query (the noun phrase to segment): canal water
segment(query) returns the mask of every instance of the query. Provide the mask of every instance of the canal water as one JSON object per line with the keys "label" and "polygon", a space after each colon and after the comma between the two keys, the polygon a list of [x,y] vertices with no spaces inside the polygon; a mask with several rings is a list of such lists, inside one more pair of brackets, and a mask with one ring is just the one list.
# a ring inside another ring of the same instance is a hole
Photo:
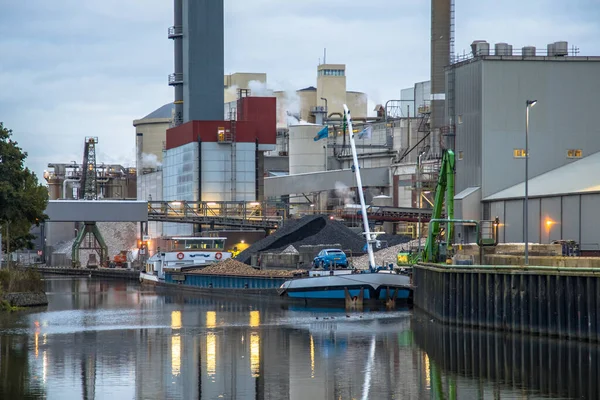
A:
{"label": "canal water", "polygon": [[598,349],[596,345],[444,327],[410,310],[375,310],[347,313],[343,310],[272,305],[262,301],[217,300],[196,295],[142,288],[137,283],[85,278],[46,277],[49,307],[0,315],[0,399],[333,399],[478,399],[599,398]]}

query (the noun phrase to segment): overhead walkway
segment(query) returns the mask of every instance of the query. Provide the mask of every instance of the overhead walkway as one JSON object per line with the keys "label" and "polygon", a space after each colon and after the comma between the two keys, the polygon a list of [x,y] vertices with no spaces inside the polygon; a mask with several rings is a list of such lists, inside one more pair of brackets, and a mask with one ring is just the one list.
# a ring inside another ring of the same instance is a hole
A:
{"label": "overhead walkway", "polygon": [[275,229],[281,225],[286,210],[278,208],[276,203],[256,202],[221,202],[152,201],[148,203],[148,221],[197,224],[243,228],[266,229]]}

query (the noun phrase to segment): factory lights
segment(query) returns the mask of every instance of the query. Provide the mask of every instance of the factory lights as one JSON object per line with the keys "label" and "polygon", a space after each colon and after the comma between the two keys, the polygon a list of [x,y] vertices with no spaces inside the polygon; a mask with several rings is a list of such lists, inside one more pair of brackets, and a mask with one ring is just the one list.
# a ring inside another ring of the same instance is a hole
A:
{"label": "factory lights", "polygon": [[529,260],[528,259],[529,254],[528,243],[529,243],[528,238],[528,166],[529,152],[528,145],[529,123],[529,116],[530,110],[537,102],[537,100],[526,100],[526,116],[525,139],[525,188],[524,211],[524,230],[525,252],[525,265],[528,265]]}

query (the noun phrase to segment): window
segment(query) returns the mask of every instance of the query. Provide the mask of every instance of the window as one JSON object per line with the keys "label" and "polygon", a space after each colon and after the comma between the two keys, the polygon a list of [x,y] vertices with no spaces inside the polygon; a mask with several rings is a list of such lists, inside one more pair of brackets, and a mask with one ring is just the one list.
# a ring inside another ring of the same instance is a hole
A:
{"label": "window", "polygon": [[463,151],[459,151],[458,154],[458,160],[463,160]]}
{"label": "window", "polygon": [[463,122],[463,117],[462,115],[458,115],[457,120],[458,124],[462,124]]}
{"label": "window", "polygon": [[571,149],[567,150],[567,158],[582,158],[582,150],[580,149]]}
{"label": "window", "polygon": [[513,153],[514,158],[525,158],[525,149],[515,149],[514,148]]}

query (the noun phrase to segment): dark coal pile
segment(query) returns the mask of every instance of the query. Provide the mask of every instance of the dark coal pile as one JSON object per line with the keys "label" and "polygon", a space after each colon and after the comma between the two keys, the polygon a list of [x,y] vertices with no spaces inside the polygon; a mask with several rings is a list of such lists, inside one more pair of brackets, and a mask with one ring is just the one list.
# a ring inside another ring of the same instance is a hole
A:
{"label": "dark coal pile", "polygon": [[343,249],[355,252],[361,252],[365,242],[361,236],[354,233],[343,224],[337,221],[330,220],[327,216],[319,215],[307,215],[298,220],[291,220],[287,222],[273,234],[255,243],[247,249],[241,252],[235,259],[249,265],[252,255],[257,253],[271,250],[276,251],[284,251],[290,244],[297,248],[301,245],[340,244]]}
{"label": "dark coal pile", "polygon": [[[343,251],[350,251],[354,254],[362,254],[366,242],[364,236],[356,233],[339,221],[331,220],[325,215],[307,215],[298,220],[289,220],[273,234],[255,243],[238,255],[235,260],[249,265],[252,254],[269,251],[282,252],[292,244],[296,249],[304,245],[340,245]],[[381,242],[386,242],[389,247],[410,241],[410,237],[382,234],[377,236]]]}

